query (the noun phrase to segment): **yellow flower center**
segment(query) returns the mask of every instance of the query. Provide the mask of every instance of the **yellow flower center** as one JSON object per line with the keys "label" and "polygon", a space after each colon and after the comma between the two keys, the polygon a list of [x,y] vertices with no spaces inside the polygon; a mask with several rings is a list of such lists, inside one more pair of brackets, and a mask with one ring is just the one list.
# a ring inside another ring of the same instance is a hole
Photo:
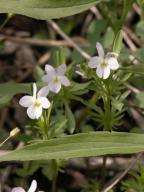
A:
{"label": "yellow flower center", "polygon": [[36,108],[39,108],[41,104],[37,102],[34,104],[35,109]]}
{"label": "yellow flower center", "polygon": [[102,63],[101,65],[101,69],[102,67],[104,69],[107,65],[108,64]]}
{"label": "yellow flower center", "polygon": [[59,78],[57,77],[56,76],[53,80],[54,85],[55,84],[59,82]]}
{"label": "yellow flower center", "polygon": [[107,61],[108,60],[104,59],[102,65],[101,63],[101,68],[105,69],[107,66]]}

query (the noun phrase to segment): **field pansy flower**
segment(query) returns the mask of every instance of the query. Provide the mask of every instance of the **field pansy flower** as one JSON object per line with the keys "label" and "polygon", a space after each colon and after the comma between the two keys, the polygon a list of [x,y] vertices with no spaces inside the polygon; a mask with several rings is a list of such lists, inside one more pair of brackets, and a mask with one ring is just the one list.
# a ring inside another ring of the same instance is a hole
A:
{"label": "field pansy flower", "polygon": [[[37,188],[37,184],[36,180],[33,180],[30,187],[27,192],[31,192],[35,192]],[[22,187],[16,187],[14,188],[13,188],[11,192],[26,192]]]}
{"label": "field pansy flower", "polygon": [[116,58],[118,55],[118,54],[114,52],[110,52],[105,55],[104,52],[104,50],[102,46],[98,41],[96,44],[96,47],[98,52],[98,56],[96,56],[92,57],[88,63],[88,66],[91,68],[96,68],[96,74],[97,74],[99,78],[107,79],[109,77],[111,69],[112,70],[117,70],[119,68],[119,64]]}
{"label": "field pansy flower", "polygon": [[20,105],[27,108],[27,116],[28,114],[29,118],[34,119],[38,119],[42,114],[42,109],[46,109],[50,107],[50,103],[46,96],[48,95],[48,89],[43,88],[38,91],[38,94],[37,91],[37,87],[35,83],[33,83],[33,96],[31,96],[27,95],[22,97],[19,102]]}
{"label": "field pansy flower", "polygon": [[70,84],[70,81],[68,79],[65,75],[67,68],[65,64],[63,64],[57,67],[58,68],[54,68],[50,65],[48,63],[45,67],[46,75],[45,74],[42,78],[43,81],[48,83],[47,89],[48,87],[50,91],[57,93],[60,91],[62,85],[67,86],[71,85]]}

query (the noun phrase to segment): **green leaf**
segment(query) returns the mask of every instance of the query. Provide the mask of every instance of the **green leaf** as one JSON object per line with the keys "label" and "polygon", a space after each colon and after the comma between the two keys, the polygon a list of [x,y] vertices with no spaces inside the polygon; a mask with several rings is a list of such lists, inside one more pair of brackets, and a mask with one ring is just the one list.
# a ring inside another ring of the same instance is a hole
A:
{"label": "green leaf", "polygon": [[139,92],[141,93],[136,94],[135,104],[139,107],[142,108],[144,108],[144,92]]}
{"label": "green leaf", "polygon": [[37,161],[34,161],[30,162],[26,162],[24,163],[22,168],[17,168],[16,172],[17,174],[18,175],[22,177],[26,176],[30,175],[28,176],[35,174],[33,173],[37,171],[35,170],[38,170],[39,166],[39,162]]}
{"label": "green leaf", "polygon": [[139,60],[143,63],[144,57],[144,48],[138,48],[134,53],[133,55]]}
{"label": "green leaf", "polygon": [[143,20],[139,22],[138,23],[136,26],[136,32],[139,37],[143,40],[144,38],[144,21]]}
{"label": "green leaf", "polygon": [[115,40],[114,38],[113,48],[113,52],[115,52],[119,54],[122,47],[122,42],[123,36],[122,35],[122,31],[120,30],[116,35]]}
{"label": "green leaf", "polygon": [[110,48],[113,42],[113,40],[115,36],[114,37],[114,32],[112,28],[107,28],[107,30],[104,36],[103,41],[103,46],[108,49]]}
{"label": "green leaf", "polygon": [[30,95],[31,91],[31,85],[33,84],[29,83],[21,83],[10,82],[6,83],[0,84],[0,94],[1,96],[10,95],[10,94],[14,96],[15,94],[22,93],[29,93]]}
{"label": "green leaf", "polygon": [[[4,105],[9,102],[12,98],[14,96],[17,94],[23,93],[28,94],[32,94],[32,83],[20,83],[10,82],[6,82],[8,83],[4,83],[0,84],[0,107]],[[37,83],[38,88],[45,85],[44,84],[43,82],[38,82],[40,83]]]}
{"label": "green leaf", "polygon": [[26,93],[30,94],[31,92],[31,84],[29,83],[21,83],[10,82],[6,83],[0,84],[0,107],[6,104],[11,100],[14,95],[21,93]]}
{"label": "green leaf", "polygon": [[36,81],[42,81],[42,77],[44,74],[44,70],[38,65],[37,64],[33,71],[33,74]]}
{"label": "green leaf", "polygon": [[107,22],[107,21],[102,19],[100,20],[93,20],[90,25],[88,29],[88,34],[87,39],[90,40],[88,41],[92,43],[92,46],[93,44],[95,49],[95,42],[100,41],[101,41],[101,35],[106,32]]}
{"label": "green leaf", "polygon": [[83,133],[74,135],[66,136],[65,137],[48,140],[42,141],[38,141],[34,144],[28,145],[24,147],[0,156],[0,161],[11,161],[15,160],[18,161],[41,160],[56,159],[73,158],[80,157],[97,156],[109,154],[127,154],[139,152],[144,151],[144,134],[129,133],[115,132],[92,132],[88,133]]}
{"label": "green leaf", "polygon": [[144,73],[144,65],[140,64],[136,64],[138,65],[133,65],[126,67],[120,68],[123,69],[124,72],[129,72],[130,73],[131,72],[135,75],[143,75]]}
{"label": "green leaf", "polygon": [[76,125],[75,119],[74,115],[71,110],[68,103],[66,102],[64,102],[65,106],[66,114],[68,121],[68,127],[69,127],[68,131],[72,134],[74,132]]}
{"label": "green leaf", "polygon": [[8,13],[25,15],[31,17],[38,19],[47,19],[64,17],[76,14],[88,9],[94,5],[102,1],[102,0],[57,0],[0,0],[0,13]]}
{"label": "green leaf", "polygon": [[91,82],[81,83],[73,82],[73,84],[71,85],[73,85],[71,89],[70,88],[70,92],[74,93],[78,91],[84,90],[85,89],[89,86]]}

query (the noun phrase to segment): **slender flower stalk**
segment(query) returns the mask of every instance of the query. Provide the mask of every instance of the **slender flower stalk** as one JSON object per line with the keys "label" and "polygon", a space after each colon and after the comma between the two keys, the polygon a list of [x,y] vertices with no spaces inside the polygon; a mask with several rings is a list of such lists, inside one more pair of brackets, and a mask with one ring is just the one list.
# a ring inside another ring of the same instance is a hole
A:
{"label": "slender flower stalk", "polygon": [[50,65],[48,63],[45,67],[46,75],[45,74],[42,78],[42,80],[48,84],[49,85],[45,87],[45,89],[49,89],[51,91],[55,93],[58,93],[60,90],[63,84],[63,86],[68,86],[70,85],[70,81],[68,79],[65,75],[67,68],[65,64],[63,64],[59,66],[57,67],[59,68],[54,68]]}
{"label": "slender flower stalk", "polygon": [[20,105],[27,108],[27,116],[28,114],[29,118],[34,119],[38,119],[42,114],[42,110],[44,109],[48,109],[50,107],[50,103],[46,96],[48,95],[49,90],[44,88],[40,89],[37,94],[37,87],[35,83],[33,83],[33,96],[31,96],[27,95],[22,97],[19,102]]}
{"label": "slender flower stalk", "polygon": [[2,147],[10,138],[15,136],[16,135],[20,132],[20,129],[16,127],[17,128],[15,128],[11,131],[10,132],[8,137],[1,143],[0,142],[0,147]]}
{"label": "slender flower stalk", "polygon": [[105,56],[104,50],[102,46],[98,41],[96,44],[96,47],[98,52],[98,56],[95,56],[91,58],[88,64],[89,67],[92,68],[96,68],[96,74],[97,74],[99,78],[107,79],[110,75],[110,71],[113,70],[117,70],[119,68],[119,64],[117,60],[117,58],[118,54],[114,52],[108,52]]}

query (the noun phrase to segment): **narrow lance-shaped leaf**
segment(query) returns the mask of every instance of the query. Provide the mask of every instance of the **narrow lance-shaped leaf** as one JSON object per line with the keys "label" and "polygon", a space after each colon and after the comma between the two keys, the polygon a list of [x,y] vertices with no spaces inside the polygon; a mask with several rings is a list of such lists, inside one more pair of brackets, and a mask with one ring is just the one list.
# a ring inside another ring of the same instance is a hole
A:
{"label": "narrow lance-shaped leaf", "polygon": [[76,14],[77,13],[79,13],[85,10],[102,1],[103,0],[0,0],[0,13],[8,13],[25,15],[31,17],[38,19],[47,19],[64,17]]}
{"label": "narrow lance-shaped leaf", "polygon": [[122,46],[122,39],[123,39],[122,35],[122,31],[120,30],[116,35],[115,40],[114,38],[113,48],[113,52],[115,52],[119,54],[121,50]]}
{"label": "narrow lance-shaped leaf", "polygon": [[[0,84],[0,107],[4,105],[10,101],[14,95],[22,93],[29,94],[31,94],[31,88],[32,84],[30,83],[23,83],[7,82],[9,83],[4,83]],[[40,87],[44,85],[43,83],[38,83],[38,87]]]}
{"label": "narrow lance-shaped leaf", "polygon": [[70,108],[68,103],[65,101],[64,104],[65,104],[65,108],[66,114],[68,121],[68,127],[69,127],[68,131],[72,134],[74,132],[76,125],[75,118]]}
{"label": "narrow lance-shaped leaf", "polygon": [[97,156],[109,154],[128,154],[133,153],[140,152],[144,151],[144,134],[127,133],[113,132],[112,133],[108,132],[91,132],[89,133],[77,134],[75,135],[67,136],[60,138],[53,139],[45,141],[37,141],[37,143],[29,145],[11,152],[5,155],[1,155],[0,157],[0,161],[14,161],[12,160],[21,161],[38,160],[59,159],[79,157],[82,157]]}
{"label": "narrow lance-shaped leaf", "polygon": [[11,100],[13,96],[19,93],[31,93],[31,86],[30,82],[29,84],[27,83],[28,84],[21,83],[10,82],[6,83],[0,84],[0,107],[1,107],[6,104]]}

